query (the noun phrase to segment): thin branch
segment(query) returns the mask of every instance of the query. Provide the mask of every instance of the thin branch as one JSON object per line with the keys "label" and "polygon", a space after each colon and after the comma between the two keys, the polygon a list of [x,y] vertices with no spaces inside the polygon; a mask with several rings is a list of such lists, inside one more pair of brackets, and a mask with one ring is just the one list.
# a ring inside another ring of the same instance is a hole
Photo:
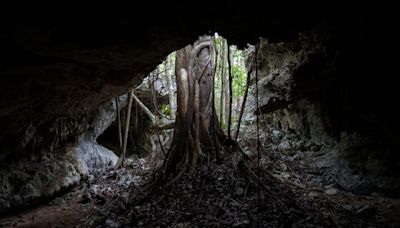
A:
{"label": "thin branch", "polygon": [[126,151],[127,142],[128,138],[129,128],[130,119],[132,103],[133,96],[133,90],[129,92],[129,97],[127,113],[125,128],[125,131],[123,145],[122,152],[119,158],[115,167],[115,169],[119,168],[122,164],[125,157]]}
{"label": "thin branch", "polygon": [[136,95],[132,94],[132,96],[135,101],[141,108],[146,114],[150,119],[153,126],[154,125],[156,124],[156,118],[154,114],[147,108],[145,104],[144,105]]}
{"label": "thin branch", "polygon": [[[156,111],[156,112],[160,112],[159,111],[157,103],[156,96],[154,95],[155,91],[155,81],[158,80],[159,74],[157,73],[159,70],[158,66],[156,70],[152,75],[152,85],[151,89],[152,97],[153,104]],[[161,117],[161,113],[159,113],[160,115]]]}
{"label": "thin branch", "polygon": [[156,127],[157,131],[157,135],[160,146],[161,149],[165,159],[166,156],[166,153],[163,147],[163,144],[162,144],[159,132],[159,129],[160,128]]}
{"label": "thin branch", "polygon": [[157,81],[160,75],[158,71],[159,71],[157,67],[157,70],[149,75],[149,81],[151,76],[152,80],[152,88],[151,90],[152,94],[152,98],[153,104],[155,108],[155,112],[156,112],[158,116],[160,116],[165,119],[170,120],[174,120],[174,119],[165,115],[161,112],[160,113],[159,108],[157,104],[157,100],[155,95],[155,85],[154,87],[155,81]]}
{"label": "thin branch", "polygon": [[121,119],[120,114],[119,101],[119,97],[118,95],[115,99],[117,112],[118,129],[118,133],[119,145],[120,150],[122,147],[122,136]]}
{"label": "thin branch", "polygon": [[244,111],[248,94],[249,87],[250,83],[250,78],[252,71],[252,67],[250,67],[249,72],[248,70],[246,84],[245,93],[241,107],[240,114],[238,120],[238,124],[235,136],[235,140],[239,139],[238,138],[239,133],[240,129],[241,121]]}
{"label": "thin branch", "polygon": [[204,66],[201,72],[200,76],[198,80],[200,83],[200,81],[202,78],[204,74],[204,73],[208,66],[211,62],[211,57]]}
{"label": "thin branch", "polygon": [[[157,118],[153,115],[149,109],[146,110],[149,112],[145,112],[150,116],[149,114],[151,114],[150,120],[151,118],[152,122],[152,126],[156,125],[156,129],[157,133],[156,132],[159,141],[160,147],[164,156],[165,157],[166,157],[166,153],[161,142],[158,125],[157,120]],[[154,83],[155,83],[154,74],[153,75],[153,81],[151,91],[152,89],[152,97],[154,105],[155,110],[159,111],[158,110],[156,99],[154,95],[155,90]],[[144,105],[143,103],[143,107],[146,108],[148,108]],[[157,73],[159,70],[157,66],[157,68]],[[157,74],[157,79],[159,75],[160,74]]]}
{"label": "thin branch", "polygon": [[228,62],[229,74],[229,108],[228,125],[228,137],[231,141],[231,128],[232,110],[232,78],[231,65],[230,54],[230,50],[229,43],[227,43]]}
{"label": "thin branch", "polygon": [[169,121],[169,122],[159,125],[152,125],[150,128],[150,130],[156,129],[161,130],[174,129],[175,125],[175,121]]}

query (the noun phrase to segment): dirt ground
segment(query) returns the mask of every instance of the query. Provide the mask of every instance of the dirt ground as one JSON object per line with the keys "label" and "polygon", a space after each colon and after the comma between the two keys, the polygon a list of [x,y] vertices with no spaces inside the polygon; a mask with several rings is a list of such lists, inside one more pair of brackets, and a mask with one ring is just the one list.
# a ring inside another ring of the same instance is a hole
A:
{"label": "dirt ground", "polygon": [[0,219],[0,226],[5,227],[43,227],[47,228],[56,227],[74,227],[88,215],[94,206],[94,205],[80,203],[78,198],[62,202],[55,202],[53,201],[30,209],[24,210],[18,213],[6,216]]}
{"label": "dirt ground", "polygon": [[[280,157],[273,153],[264,153],[261,158],[259,171],[257,157],[252,157],[248,160],[243,160],[239,155],[227,154],[222,164],[206,163],[192,176],[185,176],[170,186],[157,188],[150,194],[145,186],[152,180],[154,166],[160,162],[153,159],[132,159],[127,162],[125,168],[117,171],[108,171],[86,180],[81,185],[74,188],[68,193],[33,208],[2,216],[0,220],[0,227],[400,227],[400,199],[388,198],[377,194],[359,195],[342,191],[334,186],[320,187],[301,174],[297,163],[284,163]],[[259,172],[261,178],[256,178]]]}

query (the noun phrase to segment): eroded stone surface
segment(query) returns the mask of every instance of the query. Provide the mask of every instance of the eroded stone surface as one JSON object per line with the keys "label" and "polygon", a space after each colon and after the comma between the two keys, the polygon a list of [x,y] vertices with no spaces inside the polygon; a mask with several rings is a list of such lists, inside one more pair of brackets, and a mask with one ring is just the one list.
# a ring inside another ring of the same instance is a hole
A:
{"label": "eroded stone surface", "polygon": [[[96,173],[116,164],[118,158],[113,152],[100,145],[96,142],[96,138],[108,127],[115,118],[116,114],[114,101],[107,102],[99,106],[95,119],[86,132],[82,133],[77,142],[71,143],[67,146],[56,149],[52,146],[48,148],[44,148],[35,154],[29,154],[25,157],[16,161],[11,161],[7,164],[3,164],[0,170],[0,181],[2,184],[0,188],[0,212],[4,212],[10,209],[26,206],[34,201],[49,197],[60,191],[79,183],[80,180]],[[73,130],[74,124],[69,125],[60,120],[61,126],[57,127],[56,134],[60,136],[65,135],[69,135],[69,131]],[[124,104],[123,99],[120,104]]]}
{"label": "eroded stone surface", "polygon": [[[267,140],[270,144],[270,149],[291,153],[304,154],[310,161],[310,165],[319,168],[326,176],[327,182],[334,183],[345,190],[365,194],[380,191],[391,194],[400,193],[398,172],[400,167],[395,161],[399,159],[396,143],[392,138],[385,133],[381,134],[373,119],[377,117],[376,113],[384,114],[384,110],[367,110],[360,107],[361,103],[373,101],[357,94],[357,97],[343,96],[343,91],[352,90],[351,93],[364,93],[358,87],[347,88],[353,82],[345,82],[342,75],[336,73],[341,66],[336,57],[338,53],[328,52],[331,38],[318,34],[305,34],[295,41],[287,43],[269,43],[265,40],[261,43],[258,59],[259,63],[258,76],[259,106],[262,113],[261,120],[268,134]],[[255,120],[252,114],[256,112],[254,93],[250,96],[249,103],[251,111],[246,118]],[[368,121],[363,117],[367,115],[371,117]],[[359,102],[353,106],[348,106],[353,102]]]}

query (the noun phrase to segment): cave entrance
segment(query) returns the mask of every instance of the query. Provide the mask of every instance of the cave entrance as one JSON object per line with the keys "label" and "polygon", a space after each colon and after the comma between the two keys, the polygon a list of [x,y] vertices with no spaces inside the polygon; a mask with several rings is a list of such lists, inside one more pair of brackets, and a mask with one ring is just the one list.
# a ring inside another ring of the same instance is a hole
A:
{"label": "cave entrance", "polygon": [[[118,103],[119,115],[113,123],[96,141],[119,154],[120,162],[123,157],[136,156],[143,157],[156,154],[161,158],[168,156],[175,161],[166,165],[167,173],[171,171],[180,158],[185,158],[185,155],[172,155],[178,151],[177,146],[181,147],[179,150],[197,151],[188,157],[185,163],[191,163],[192,168],[184,168],[193,170],[197,163],[206,158],[209,162],[211,156],[218,160],[218,154],[211,155],[212,150],[223,150],[223,144],[231,144],[238,139],[241,120],[244,115],[248,121],[251,108],[244,112],[247,97],[249,93],[253,96],[253,90],[249,84],[252,70],[246,69],[253,66],[252,59],[254,55],[254,46],[249,46],[243,51],[233,45],[229,45],[227,40],[216,33],[212,36],[203,36],[194,44],[168,55],[157,67],[145,77],[142,83],[132,90],[130,94],[117,97],[114,102]],[[128,129],[124,128],[128,117],[130,121]],[[182,125],[192,129],[188,132],[182,129]],[[188,143],[187,145],[179,145],[179,142]],[[178,118],[183,115],[188,119]],[[180,69],[187,71],[181,74]],[[124,150],[125,138],[126,137],[126,147]],[[193,112],[184,114],[181,112]],[[194,157],[200,157],[199,161]]]}
{"label": "cave entrance", "polygon": [[[285,96],[274,91],[285,92],[287,81],[291,82],[293,74],[305,71],[291,68],[306,65],[309,70],[309,62],[303,62],[309,50],[299,44],[270,44],[265,40],[256,46],[249,46],[243,51],[231,45],[220,35],[202,37],[192,45],[170,54],[131,91],[113,99],[115,120],[105,132],[97,138],[97,142],[115,152],[121,159],[121,165],[83,180],[80,187],[55,202],[59,208],[46,205],[39,209],[41,217],[30,223],[37,224],[57,215],[65,220],[63,206],[74,223],[81,219],[84,227],[159,226],[190,227],[191,223],[207,226],[221,226],[244,227],[268,224],[275,226],[348,226],[355,221],[363,225],[369,224],[368,216],[375,215],[377,208],[368,206],[373,204],[386,209],[386,202],[376,198],[364,198],[354,197],[340,191],[333,176],[332,163],[345,160],[335,160],[330,152],[332,140],[325,135],[326,131],[317,131],[323,126],[324,120],[321,106],[305,98],[284,105],[273,103],[277,101],[273,95]],[[359,140],[356,136],[343,136],[344,143],[352,145]],[[23,218],[36,218],[29,212],[24,214]],[[389,204],[394,208],[399,208],[400,204]],[[349,213],[358,217],[348,217]],[[259,108],[259,99],[263,108]]]}
{"label": "cave entrance", "polygon": [[[374,49],[381,49],[377,37],[387,40],[386,22],[370,18],[370,5],[316,4],[265,8],[256,3],[239,4],[201,3],[195,7],[167,2],[171,10],[154,3],[151,7],[134,7],[115,16],[100,18],[113,12],[95,10],[70,13],[46,7],[43,14],[29,9],[36,14],[27,21],[14,12],[2,19],[2,53],[0,114],[2,130],[0,134],[0,212],[23,205],[30,205],[43,197],[51,197],[71,187],[69,195],[52,202],[43,213],[48,220],[41,220],[34,214],[24,215],[23,221],[34,221],[37,226],[70,226],[66,224],[48,222],[61,221],[53,212],[80,221],[84,227],[312,227],[395,226],[400,223],[384,218],[385,210],[399,219],[399,206],[391,203],[380,191],[400,192],[397,112],[392,79],[381,71],[388,67],[387,61],[369,57]],[[252,52],[250,46],[243,56],[218,35],[203,37],[189,47],[177,51],[146,78],[142,87],[132,88],[143,77],[170,51],[190,41],[195,33],[217,29],[225,32],[238,44],[264,34],[269,40],[263,39]],[[101,146],[97,142],[115,151],[121,159],[116,169],[117,156]],[[3,226],[25,226],[16,215],[19,224],[9,223]],[[117,119],[105,133],[98,137],[113,119]]]}

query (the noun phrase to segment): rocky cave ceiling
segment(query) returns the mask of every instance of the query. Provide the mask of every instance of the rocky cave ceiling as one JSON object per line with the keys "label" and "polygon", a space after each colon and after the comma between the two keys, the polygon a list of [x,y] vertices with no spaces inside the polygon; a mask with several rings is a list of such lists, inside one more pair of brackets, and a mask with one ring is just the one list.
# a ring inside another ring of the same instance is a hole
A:
{"label": "rocky cave ceiling", "polygon": [[[362,6],[353,7],[339,4],[279,5],[262,6],[256,3],[248,2],[228,6],[228,2],[215,3],[203,2],[194,5],[169,3],[126,7],[122,12],[110,7],[106,10],[94,6],[90,9],[70,6],[46,6],[38,10],[28,6],[11,10],[4,8],[2,13],[0,43],[0,124],[2,128],[0,135],[0,141],[7,142],[32,123],[40,125],[55,117],[89,112],[106,100],[126,92],[128,88],[139,83],[145,74],[152,70],[167,54],[192,42],[200,35],[216,31],[228,38],[230,42],[243,47],[248,43],[256,43],[259,37],[265,37],[272,42],[289,41],[295,39],[300,32],[314,30],[328,30],[326,34],[335,34],[331,48],[335,49],[341,64],[346,67],[347,72],[339,72],[352,78],[348,80],[357,87],[356,83],[361,79],[368,85],[359,89],[362,95],[368,95],[369,102],[359,103],[360,109],[383,109],[383,115],[395,115],[386,108],[392,97],[392,90],[378,87],[379,95],[368,91],[376,86],[374,79],[366,75],[372,71],[361,66],[372,62],[366,56],[365,46],[373,40],[377,23],[369,19],[369,12]],[[394,129],[396,125],[381,120],[377,115],[364,116],[383,128]],[[354,99],[358,102],[357,95],[352,94]],[[379,81],[378,86],[384,83]]]}

